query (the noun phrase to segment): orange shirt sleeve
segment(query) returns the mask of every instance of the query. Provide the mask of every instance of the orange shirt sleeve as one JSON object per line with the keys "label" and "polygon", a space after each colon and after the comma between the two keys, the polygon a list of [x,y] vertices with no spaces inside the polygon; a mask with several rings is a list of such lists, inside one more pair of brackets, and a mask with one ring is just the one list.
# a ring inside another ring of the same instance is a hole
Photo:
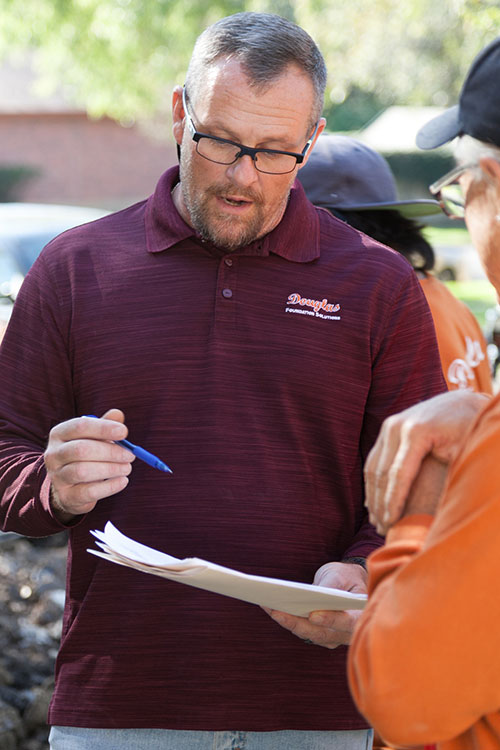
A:
{"label": "orange shirt sleeve", "polygon": [[486,350],[486,342],[479,323],[468,307],[454,296],[445,285],[435,277],[429,276],[419,281],[430,307],[435,327],[442,367],[449,389],[467,388],[492,395],[492,380],[490,366]]}
{"label": "orange shirt sleeve", "polygon": [[348,666],[351,689],[359,709],[387,741],[400,746],[412,746],[441,741],[439,747],[454,750],[476,747],[486,750],[500,748],[500,603],[499,586],[500,548],[498,537],[500,526],[500,477],[498,466],[500,451],[500,397],[495,397],[483,412],[451,470],[448,484],[434,521],[430,516],[408,516],[396,524],[388,533],[386,545],[369,557],[369,602],[358,623],[350,649]]}

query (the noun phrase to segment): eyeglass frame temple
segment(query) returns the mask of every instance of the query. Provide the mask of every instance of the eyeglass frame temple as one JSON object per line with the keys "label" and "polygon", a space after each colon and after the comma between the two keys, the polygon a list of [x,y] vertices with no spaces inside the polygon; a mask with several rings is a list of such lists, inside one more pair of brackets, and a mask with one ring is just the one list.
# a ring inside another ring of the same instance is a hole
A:
{"label": "eyeglass frame temple", "polygon": [[447,207],[447,203],[451,203],[464,209],[465,205],[449,198],[446,203],[442,196],[442,189],[450,185],[462,174],[468,169],[477,166],[476,162],[461,165],[457,165],[454,169],[448,172],[429,186],[429,190],[433,196],[437,197],[439,203],[446,216],[451,219],[463,219],[463,216],[451,212]]}
{"label": "eyeglass frame temple", "polygon": [[457,165],[454,169],[448,172],[429,186],[429,190],[433,195],[437,194],[440,190],[453,182],[457,178],[467,170],[477,165],[475,162],[461,165]]}

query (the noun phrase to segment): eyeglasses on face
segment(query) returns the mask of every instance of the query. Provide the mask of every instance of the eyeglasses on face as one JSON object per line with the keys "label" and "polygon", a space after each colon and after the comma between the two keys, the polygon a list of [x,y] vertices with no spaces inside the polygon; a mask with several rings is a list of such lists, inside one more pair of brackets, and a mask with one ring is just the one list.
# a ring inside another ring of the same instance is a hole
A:
{"label": "eyeglasses on face", "polygon": [[459,178],[469,169],[476,166],[476,163],[468,163],[463,165],[458,166],[430,185],[429,190],[440,204],[443,211],[450,219],[463,219],[465,212],[465,196]]}
{"label": "eyeglasses on face", "polygon": [[313,133],[301,153],[290,152],[272,149],[263,149],[248,147],[233,141],[199,132],[196,128],[187,108],[185,87],[182,97],[184,111],[188,128],[193,140],[196,144],[196,150],[199,155],[212,162],[225,165],[229,165],[234,163],[243,156],[248,155],[252,160],[256,169],[260,172],[267,174],[286,174],[292,172],[298,164],[302,163],[315,137],[319,126],[318,122]]}

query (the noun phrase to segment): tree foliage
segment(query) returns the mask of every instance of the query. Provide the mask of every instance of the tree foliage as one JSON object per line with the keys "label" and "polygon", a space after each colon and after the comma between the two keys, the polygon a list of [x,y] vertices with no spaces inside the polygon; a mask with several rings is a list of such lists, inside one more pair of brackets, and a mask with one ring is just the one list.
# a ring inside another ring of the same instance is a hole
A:
{"label": "tree foliage", "polygon": [[496,36],[500,27],[500,9],[498,0],[419,0],[404,3],[399,0],[221,0],[2,0],[2,23],[0,27],[0,59],[35,49],[37,69],[46,88],[54,81],[62,82],[67,95],[95,116],[106,114],[120,120],[145,117],[169,109],[172,83],[182,82],[194,41],[205,27],[222,16],[245,10],[274,12],[294,20],[311,33],[324,53],[329,71],[328,104],[336,105],[345,101],[352,92],[362,92],[384,106],[391,103],[447,105],[456,101],[461,83],[473,57],[488,42]]}
{"label": "tree foliage", "polygon": [[482,0],[413,0],[407,3],[396,0],[378,0],[371,2],[352,0],[348,3],[326,2],[320,14],[320,0],[309,0],[301,4],[301,11],[297,21],[309,29],[327,56],[330,78],[329,84],[332,101],[341,101],[355,87],[370,92],[386,103],[429,105],[449,105],[457,100],[461,84],[473,58],[481,48],[498,34],[500,15],[498,3],[489,3]]}

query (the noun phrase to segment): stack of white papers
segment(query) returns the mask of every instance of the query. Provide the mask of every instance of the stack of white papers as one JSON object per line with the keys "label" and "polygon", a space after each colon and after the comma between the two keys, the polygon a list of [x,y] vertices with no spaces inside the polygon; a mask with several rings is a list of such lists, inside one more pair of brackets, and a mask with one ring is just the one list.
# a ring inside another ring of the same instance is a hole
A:
{"label": "stack of white papers", "polygon": [[92,534],[98,539],[97,544],[103,551],[88,549],[89,552],[112,562],[188,585],[214,592],[266,607],[305,617],[314,610],[331,610],[364,609],[367,597],[363,594],[357,594],[336,589],[290,581],[247,574],[197,558],[179,559],[139,543],[121,533],[111,522],[107,522],[104,531],[93,530]]}

